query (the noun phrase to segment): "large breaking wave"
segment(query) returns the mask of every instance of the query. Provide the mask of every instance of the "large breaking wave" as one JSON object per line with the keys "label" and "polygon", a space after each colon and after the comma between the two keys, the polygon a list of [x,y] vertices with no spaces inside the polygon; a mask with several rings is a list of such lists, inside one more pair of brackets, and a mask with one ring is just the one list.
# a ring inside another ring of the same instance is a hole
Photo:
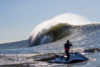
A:
{"label": "large breaking wave", "polygon": [[33,30],[30,36],[29,41],[29,46],[33,46],[43,44],[49,43],[55,41],[56,41],[65,37],[71,34],[72,33],[75,26],[77,27],[77,25],[84,25],[94,23],[99,23],[97,22],[92,22],[85,18],[83,18],[83,17],[76,14],[68,13],[64,14],[62,14],[57,16],[52,19],[45,21],[40,24],[34,29]]}

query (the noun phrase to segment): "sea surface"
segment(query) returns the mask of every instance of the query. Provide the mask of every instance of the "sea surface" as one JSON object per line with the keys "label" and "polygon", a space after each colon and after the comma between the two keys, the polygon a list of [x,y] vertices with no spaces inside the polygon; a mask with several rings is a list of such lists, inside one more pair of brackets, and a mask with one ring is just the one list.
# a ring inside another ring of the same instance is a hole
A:
{"label": "sea surface", "polygon": [[[90,48],[100,48],[100,24],[89,24],[87,25],[81,25],[71,29],[72,30],[71,34],[61,39],[51,42],[35,46],[29,47],[29,40],[25,40],[17,42],[8,43],[0,44],[0,67],[100,67],[100,53],[99,51],[84,53],[84,50]],[[92,59],[87,61],[70,64],[56,63],[49,63],[46,61],[35,61],[35,60],[48,57],[53,56],[55,54],[63,53],[64,55],[64,44],[65,44],[67,40],[71,40],[69,41],[74,45],[72,46],[70,51],[83,53],[87,58]]]}

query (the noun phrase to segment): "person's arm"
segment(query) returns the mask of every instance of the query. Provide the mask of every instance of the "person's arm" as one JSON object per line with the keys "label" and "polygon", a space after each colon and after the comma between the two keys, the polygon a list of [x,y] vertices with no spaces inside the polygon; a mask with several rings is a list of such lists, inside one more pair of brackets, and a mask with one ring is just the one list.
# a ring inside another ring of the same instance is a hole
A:
{"label": "person's arm", "polygon": [[70,45],[70,46],[74,46],[70,43],[69,41]]}

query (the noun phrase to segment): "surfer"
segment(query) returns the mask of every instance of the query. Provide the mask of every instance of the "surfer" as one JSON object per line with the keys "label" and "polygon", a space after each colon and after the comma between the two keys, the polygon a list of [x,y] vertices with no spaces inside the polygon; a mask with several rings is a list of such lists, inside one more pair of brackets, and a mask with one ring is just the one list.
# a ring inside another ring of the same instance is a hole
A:
{"label": "surfer", "polygon": [[67,41],[64,45],[65,49],[65,52],[67,56],[66,62],[67,61],[70,59],[70,55],[69,50],[70,50],[70,46],[72,46],[72,45],[68,39]]}

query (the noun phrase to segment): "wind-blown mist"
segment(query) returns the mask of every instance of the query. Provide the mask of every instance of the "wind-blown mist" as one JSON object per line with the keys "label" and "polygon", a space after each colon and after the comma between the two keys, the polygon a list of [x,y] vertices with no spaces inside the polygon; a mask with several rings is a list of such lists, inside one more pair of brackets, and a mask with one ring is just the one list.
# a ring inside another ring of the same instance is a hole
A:
{"label": "wind-blown mist", "polygon": [[[99,23],[97,22],[92,22],[85,18],[79,15],[70,13],[64,13],[66,14],[62,14],[55,17],[49,20],[45,21],[40,24],[34,29],[33,30],[29,39],[29,42],[30,46],[33,46],[34,44],[34,42],[38,41],[39,36],[41,39],[39,40],[42,40],[42,44],[46,44],[44,43],[43,42],[43,41],[47,43],[47,42],[52,42],[53,38],[52,40],[53,37],[54,36],[49,34],[49,37],[46,35],[44,34],[47,32],[53,27],[60,23],[66,23],[72,25],[82,25],[94,23]],[[50,37],[50,36],[52,36],[51,40]],[[40,43],[35,43],[35,44],[39,44]],[[49,41],[47,40],[49,39]],[[44,36],[44,37],[43,38],[43,36]],[[44,38],[45,38],[45,39],[44,40]],[[45,41],[46,40],[48,41]]]}

